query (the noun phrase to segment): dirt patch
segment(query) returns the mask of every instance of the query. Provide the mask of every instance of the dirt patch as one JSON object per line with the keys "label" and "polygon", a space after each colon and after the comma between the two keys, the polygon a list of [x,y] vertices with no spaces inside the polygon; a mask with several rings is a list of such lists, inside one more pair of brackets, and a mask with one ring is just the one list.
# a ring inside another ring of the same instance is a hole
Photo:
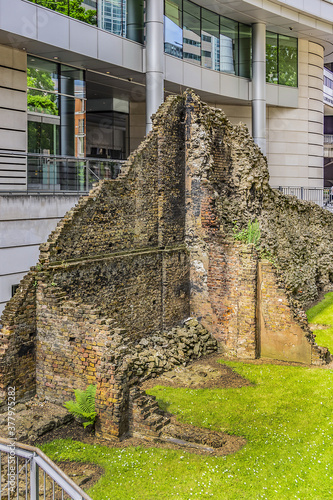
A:
{"label": "dirt patch", "polygon": [[68,476],[79,486],[85,490],[86,490],[93,486],[99,479],[104,473],[104,469],[97,465],[88,463],[84,463],[65,461],[60,462],[56,462],[59,468]]}
{"label": "dirt patch", "polygon": [[179,366],[172,370],[163,374],[160,376],[149,380],[143,383],[141,387],[145,390],[152,388],[157,385],[161,385],[179,388],[202,389],[213,388],[237,388],[251,385],[251,382],[237,374],[229,367],[218,362],[221,356],[215,354],[208,357],[203,358],[196,361],[187,366]]}
{"label": "dirt patch", "polygon": [[332,327],[332,325],[316,324],[312,323],[308,325],[310,326],[308,327],[312,330],[310,331],[320,330],[324,330],[328,329]]}

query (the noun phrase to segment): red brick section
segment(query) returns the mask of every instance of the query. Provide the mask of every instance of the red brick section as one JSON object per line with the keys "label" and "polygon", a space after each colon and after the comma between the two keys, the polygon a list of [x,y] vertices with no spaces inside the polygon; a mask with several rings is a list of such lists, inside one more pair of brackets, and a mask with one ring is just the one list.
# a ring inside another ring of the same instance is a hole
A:
{"label": "red brick section", "polygon": [[300,362],[308,364],[322,364],[329,354],[327,349],[315,345],[313,336],[309,330],[307,331],[300,326],[301,322],[301,318],[296,319],[291,309],[284,289],[279,285],[274,268],[270,262],[260,262],[258,266],[258,293],[257,302],[258,328],[260,340],[259,344],[261,357],[265,357],[273,359]]}
{"label": "red brick section", "polygon": [[[208,300],[212,308],[212,331],[215,337],[219,341],[224,352],[232,357],[243,359],[252,359],[257,356],[256,323],[256,295],[257,261],[256,253],[252,246],[247,246],[234,243],[221,243],[215,241],[209,243],[209,262],[207,283],[208,289]],[[204,317],[201,322],[206,325]],[[208,308],[203,304],[203,310]]]}

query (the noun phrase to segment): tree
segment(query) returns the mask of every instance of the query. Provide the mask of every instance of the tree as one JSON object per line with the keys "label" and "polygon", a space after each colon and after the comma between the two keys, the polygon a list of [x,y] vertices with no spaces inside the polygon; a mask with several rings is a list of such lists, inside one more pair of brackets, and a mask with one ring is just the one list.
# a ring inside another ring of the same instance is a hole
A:
{"label": "tree", "polygon": [[82,5],[83,0],[30,0],[31,2],[48,8],[69,16],[76,19],[83,21],[89,24],[96,25],[97,23],[97,15],[96,10],[90,9],[85,9]]}

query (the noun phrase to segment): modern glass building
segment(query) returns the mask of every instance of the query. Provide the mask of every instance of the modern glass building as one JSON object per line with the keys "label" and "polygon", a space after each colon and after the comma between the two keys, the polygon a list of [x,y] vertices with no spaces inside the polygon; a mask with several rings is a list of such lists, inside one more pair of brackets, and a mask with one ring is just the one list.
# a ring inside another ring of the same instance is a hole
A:
{"label": "modern glass building", "polygon": [[0,312],[11,294],[11,290],[37,258],[39,244],[44,241],[59,219],[98,178],[115,177],[123,160],[137,147],[151,127],[151,116],[167,95],[192,88],[209,104],[223,109],[233,123],[244,122],[268,159],[272,187],[297,190],[323,189],[323,174],[324,115],[326,123],[325,156],[330,154],[331,118],[333,106],[330,71],[333,60],[333,2],[326,0],[237,0],[84,0],[80,3],[68,0],[0,0],[0,227]]}

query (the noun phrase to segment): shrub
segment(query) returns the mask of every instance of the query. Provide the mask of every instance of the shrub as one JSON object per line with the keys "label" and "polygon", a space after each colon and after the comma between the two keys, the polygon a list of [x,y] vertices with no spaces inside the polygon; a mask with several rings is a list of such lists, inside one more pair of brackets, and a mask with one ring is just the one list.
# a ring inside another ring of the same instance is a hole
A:
{"label": "shrub", "polygon": [[260,239],[261,234],[260,232],[259,223],[257,219],[253,222],[248,222],[247,228],[243,228],[240,232],[236,222],[234,223],[233,234],[235,240],[240,241],[247,244],[253,244],[258,247]]}
{"label": "shrub", "polygon": [[77,389],[74,391],[75,395],[76,401],[68,401],[64,403],[64,407],[76,418],[82,423],[85,429],[89,425],[94,424],[97,414],[95,410],[95,403],[96,387],[90,384],[85,390],[81,390]]}

